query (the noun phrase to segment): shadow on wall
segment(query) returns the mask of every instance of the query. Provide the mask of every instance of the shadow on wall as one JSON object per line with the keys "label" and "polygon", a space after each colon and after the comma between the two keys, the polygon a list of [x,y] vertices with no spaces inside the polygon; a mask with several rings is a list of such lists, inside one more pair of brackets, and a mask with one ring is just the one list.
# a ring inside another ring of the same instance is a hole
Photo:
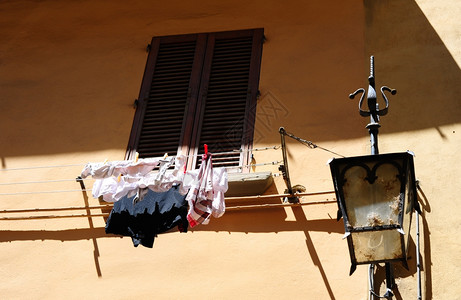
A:
{"label": "shadow on wall", "polygon": [[88,228],[74,229],[51,231],[53,230],[30,230],[26,231],[20,230],[4,230],[0,231],[0,243],[4,242],[23,241],[53,240],[62,241],[70,241],[87,240],[95,238],[110,237],[116,237],[113,235],[107,235],[105,232],[103,227],[98,228]]}
{"label": "shadow on wall", "polygon": [[[287,221],[285,220],[286,214],[284,208],[275,208],[265,209],[264,208],[250,211],[227,212],[224,217],[217,219],[212,219],[208,225],[202,225],[189,231],[239,232],[254,233],[283,232],[288,231],[320,231],[330,233],[344,233],[344,229],[342,224],[334,219],[323,219]],[[0,243],[7,242],[33,240],[48,240],[71,241],[90,239],[120,237],[112,234],[106,234],[103,227],[96,227],[92,228],[85,228],[61,230],[26,230],[4,230],[0,231]],[[174,229],[169,232],[178,232]],[[292,209],[298,209],[297,207]]]}
{"label": "shadow on wall", "polygon": [[[19,54],[13,51],[4,60],[10,62],[9,68],[22,71],[9,75],[9,79],[3,83],[2,98],[7,105],[2,107],[0,127],[8,129],[7,134],[2,136],[0,152],[4,157],[76,152],[125,148],[128,138],[134,112],[129,99],[136,97],[146,53],[130,38],[129,31],[115,37],[108,36],[104,43],[105,49],[121,49],[109,58],[101,54],[100,45],[87,44],[50,46],[44,38],[39,49],[32,51],[16,46]],[[391,98],[389,114],[383,120],[382,133],[389,133],[439,127],[461,121],[460,104],[456,97],[461,93],[461,71],[448,50],[415,1],[384,0],[380,1],[364,0],[365,14],[365,47],[364,66],[368,65],[368,59],[371,54],[375,55],[377,86],[387,85],[398,90],[398,94]],[[330,63],[322,66],[331,77],[309,88],[312,92],[312,98],[300,93],[293,95],[275,95],[285,107],[272,107],[271,96],[263,93],[260,105],[264,106],[259,122],[270,125],[266,128],[261,125],[255,135],[261,137],[260,143],[279,144],[278,128],[296,120],[319,120],[318,113],[325,122],[321,124],[307,123],[292,132],[299,136],[317,142],[365,137],[366,120],[361,120],[357,112],[357,103],[347,99],[347,94],[361,87],[367,87],[367,67],[363,71],[363,80],[353,83],[346,76],[349,70],[337,70],[336,64]],[[334,47],[335,38],[340,38],[341,31],[337,30],[327,41],[321,40],[322,46]],[[342,95],[343,91],[330,84],[346,80],[351,88]],[[122,46],[127,48],[133,60],[126,64],[122,64],[127,53],[123,52]],[[31,67],[20,69],[22,60],[29,60]],[[312,50],[305,45],[304,57],[308,57]],[[293,96],[301,101],[284,102],[285,96],[293,100]],[[47,59],[34,60],[30,53]],[[298,31],[308,32],[308,27],[299,27]],[[305,62],[300,68],[308,70],[309,64]],[[305,81],[309,83],[311,74],[306,73]],[[353,126],[353,130],[345,130],[345,124]],[[270,39],[264,47],[272,49]],[[320,96],[330,101],[319,101]],[[339,50],[332,55],[341,55]],[[350,65],[349,69],[358,67]],[[59,31],[54,23],[53,28]],[[127,41],[127,45],[119,42]]]}
{"label": "shadow on wall", "polygon": [[[334,96],[330,101],[321,101],[299,97],[307,103],[301,108],[284,105],[283,96],[263,93],[258,109],[264,113],[257,117],[260,132],[255,133],[257,137],[261,136],[261,142],[278,143],[277,128],[293,120],[315,119],[315,114],[321,114],[330,121],[321,126],[326,128],[318,128],[316,124],[308,124],[293,130],[287,125],[287,131],[291,131],[298,136],[320,144],[324,141],[359,138],[368,136],[365,127],[370,119],[360,117],[357,106],[359,97],[349,101],[348,94],[361,87],[366,89],[368,85],[367,78],[369,74],[369,59],[372,54],[375,58],[375,75],[377,88],[386,85],[397,90],[397,96],[388,95],[390,105],[388,114],[381,119],[382,126],[380,133],[394,133],[433,128],[438,131],[442,138],[448,137],[439,127],[461,122],[461,103],[458,99],[461,92],[461,70],[443,42],[423,12],[413,0],[407,1],[391,0],[377,1],[363,0],[365,16],[364,32],[365,38],[365,53],[361,80],[352,84],[348,78],[349,90],[342,95],[336,95],[338,87],[331,86],[332,82],[344,81],[344,73],[335,72],[334,65],[326,65],[332,75],[319,89],[331,91],[329,97]],[[380,93],[378,99],[381,109],[385,105]],[[273,124],[269,131],[264,124]],[[364,100],[364,109],[368,109]]]}
{"label": "shadow on wall", "polygon": [[444,137],[438,126],[461,122],[461,104],[458,99],[461,89],[459,83],[461,79],[460,69],[443,42],[415,1],[401,1],[395,0],[373,1],[364,0],[366,25],[365,30],[365,40],[367,60],[371,55],[375,55],[375,70],[377,86],[387,85],[398,90],[397,96],[390,96],[390,105],[389,114],[381,120],[384,125],[382,131],[386,133],[417,130],[428,128],[435,128]]}
{"label": "shadow on wall", "polygon": [[[286,216],[284,208],[263,208],[258,209],[234,212],[227,212],[225,218],[219,219],[213,219],[207,226],[202,226],[190,230],[205,231],[228,232],[261,233],[293,231],[317,231],[331,233],[344,233],[344,228],[342,224],[334,219],[324,219],[306,220],[286,221],[279,218],[283,215]],[[302,209],[299,207],[293,207],[293,209]]]}
{"label": "shadow on wall", "polygon": [[[219,231],[238,232],[271,232],[294,231],[300,231],[304,232],[306,245],[310,258],[319,271],[324,283],[326,289],[331,299],[335,299],[335,297],[327,276],[310,235],[310,231],[316,231],[342,233],[344,232],[342,224],[334,219],[326,219],[308,220],[302,208],[300,207],[291,207],[295,217],[295,221],[285,221],[286,217],[285,209],[281,208],[276,208],[264,209],[262,214],[260,210],[252,211],[229,212],[222,218],[212,220],[209,225],[197,227],[196,231]],[[99,251],[97,239],[120,237],[115,235],[105,233],[104,228],[100,227],[92,228],[85,228],[55,231],[43,230],[31,230],[27,231],[15,230],[8,230],[0,231],[0,243],[20,241],[56,240],[65,241],[88,240],[93,240],[94,250],[93,252],[96,272],[99,277],[103,277],[99,260]],[[178,232],[175,229],[169,232]]]}
{"label": "shadow on wall", "polygon": [[432,288],[432,271],[431,248],[431,244],[430,237],[431,233],[426,218],[426,214],[431,213],[431,207],[427,198],[425,194],[422,189],[418,189],[418,198],[421,208],[422,213],[421,217],[422,229],[420,226],[420,231],[422,231],[423,240],[422,241],[424,246],[420,252],[420,260],[422,263],[422,271],[424,272],[424,276],[422,280],[425,289],[422,293],[426,295],[426,299],[432,299],[433,295]]}
{"label": "shadow on wall", "polygon": [[[224,218],[212,219],[209,225],[203,225],[189,231],[208,231],[247,232],[259,233],[274,232],[295,231],[304,232],[306,245],[310,258],[319,271],[324,283],[326,289],[331,299],[336,299],[310,234],[310,232],[315,231],[333,233],[344,233],[344,229],[342,223],[338,222],[334,219],[322,219],[308,220],[302,207],[291,207],[296,220],[290,221],[286,221],[286,212],[284,208],[264,208],[251,210],[227,212]],[[99,277],[103,277],[99,261],[99,252],[97,243],[97,239],[102,238],[113,238],[118,236],[105,234],[104,228],[100,227],[96,228],[92,227],[86,228],[56,231],[36,230],[25,231],[11,230],[0,231],[0,243],[18,241],[41,240],[56,240],[65,241],[88,240],[92,239],[94,246],[94,258],[96,271]],[[175,229],[169,232],[178,232]]]}
{"label": "shadow on wall", "polygon": [[[343,225],[334,218],[308,220],[305,216],[302,207],[291,207],[295,213],[296,220],[291,221],[287,221],[287,214],[285,208],[281,207],[267,207],[261,206],[260,208],[229,210],[220,218],[211,218],[209,225],[201,225],[194,228],[189,228],[189,231],[202,231],[260,233],[295,231],[318,231],[330,233],[344,233]],[[82,196],[85,204],[86,212],[82,217],[88,218],[89,228],[85,228],[58,230],[0,230],[0,243],[5,242],[32,240],[50,240],[71,241],[88,239],[92,239],[95,243],[95,250],[97,247],[95,239],[106,237],[119,237],[116,235],[106,234],[103,227],[95,227],[93,221],[97,216],[92,216],[92,214],[108,214],[112,210],[103,207],[100,211],[92,213],[89,208],[88,196],[86,192],[82,192]],[[242,207],[262,204],[260,199],[253,200],[232,200],[231,203],[226,203],[226,207]],[[25,222],[36,215],[32,211],[16,217]],[[280,199],[266,199],[263,204],[280,204]],[[276,195],[276,190],[273,185],[268,192]],[[336,206],[336,202],[330,201],[333,203],[321,204],[314,204],[319,205]],[[82,189],[85,189],[85,185],[80,181]],[[175,228],[168,232],[178,232]],[[103,216],[105,223],[107,220],[107,216]],[[99,204],[106,204],[101,199]],[[64,215],[73,215],[72,212]],[[53,220],[53,215],[48,218]]]}

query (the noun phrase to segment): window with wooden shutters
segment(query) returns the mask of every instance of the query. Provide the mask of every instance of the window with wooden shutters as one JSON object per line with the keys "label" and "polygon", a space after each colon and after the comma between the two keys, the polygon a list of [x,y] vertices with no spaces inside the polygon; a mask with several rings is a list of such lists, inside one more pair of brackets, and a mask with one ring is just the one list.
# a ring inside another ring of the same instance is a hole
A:
{"label": "window with wooden shutters", "polygon": [[199,165],[204,143],[208,145],[215,166],[244,166],[249,164],[251,154],[262,49],[263,29],[233,31],[160,37],[153,37],[142,83],[126,157],[131,159],[136,151],[142,157],[152,157],[161,156],[165,153],[173,155],[179,152],[188,156],[188,168],[192,169]]}

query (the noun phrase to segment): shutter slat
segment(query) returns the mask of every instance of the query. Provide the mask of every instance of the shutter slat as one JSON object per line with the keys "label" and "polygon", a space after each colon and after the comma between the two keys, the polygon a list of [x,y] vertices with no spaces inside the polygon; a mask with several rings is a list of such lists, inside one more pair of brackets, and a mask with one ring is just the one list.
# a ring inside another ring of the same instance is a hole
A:
{"label": "shutter slat", "polygon": [[137,150],[141,157],[161,156],[165,153],[176,153],[180,140],[185,112],[187,98],[194,59],[196,45],[196,41],[188,42],[160,43],[149,93],[142,127]]}
{"label": "shutter slat", "polygon": [[[240,150],[243,136],[243,127],[247,98],[249,79],[249,69],[251,60],[252,48],[252,37],[240,37],[242,38],[224,39],[217,39],[215,43],[209,81],[208,83],[206,105],[203,117],[202,126],[200,136],[200,145],[207,144],[211,152],[215,148],[218,152],[231,152],[235,150]],[[213,164],[219,166],[237,166],[240,161],[240,152],[235,154],[213,157]]]}

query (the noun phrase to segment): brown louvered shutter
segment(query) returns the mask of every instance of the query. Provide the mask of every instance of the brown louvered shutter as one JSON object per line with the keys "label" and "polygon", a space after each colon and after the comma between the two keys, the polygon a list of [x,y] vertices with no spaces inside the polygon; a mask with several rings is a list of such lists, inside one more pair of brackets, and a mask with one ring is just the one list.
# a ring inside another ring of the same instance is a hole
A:
{"label": "brown louvered shutter", "polygon": [[208,35],[207,47],[203,70],[193,137],[189,154],[198,158],[189,164],[197,166],[200,162],[201,156],[195,156],[203,153],[203,145],[207,144],[211,153],[213,153],[213,165],[220,167],[248,165],[250,161],[258,88],[263,36],[263,29],[261,29],[214,33]]}
{"label": "brown louvered shutter", "polygon": [[192,123],[187,120],[194,116],[200,77],[206,40],[206,35],[194,34],[196,35],[188,35],[153,38],[145,71],[127,153],[126,158],[132,158],[137,151],[140,157],[161,157],[164,153],[175,154],[179,151],[187,153],[192,131]]}
{"label": "brown louvered shutter", "polygon": [[126,156],[127,160],[133,158],[136,151],[143,157],[157,157],[167,153],[171,155],[181,153],[189,155],[188,169],[196,167],[203,152],[203,144],[208,144],[210,152],[214,153],[213,160],[215,166],[240,166],[248,164],[252,145],[263,36],[263,29],[255,29],[225,32],[183,35],[153,38],[146,66]]}

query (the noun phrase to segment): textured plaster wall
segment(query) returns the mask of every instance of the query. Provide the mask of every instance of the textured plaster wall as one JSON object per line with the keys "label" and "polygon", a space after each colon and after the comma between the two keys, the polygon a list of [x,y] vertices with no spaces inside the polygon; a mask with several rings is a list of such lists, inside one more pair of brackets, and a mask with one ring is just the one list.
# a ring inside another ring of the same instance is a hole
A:
{"label": "textured plaster wall", "polygon": [[[460,274],[461,262],[454,253],[459,253],[460,242],[455,239],[458,221],[454,212],[459,211],[460,203],[455,197],[460,191],[457,182],[460,140],[459,63],[461,59],[459,5],[454,1],[324,1],[199,1],[195,2],[51,1],[5,1],[0,3],[0,135],[0,210],[11,209],[98,205],[98,201],[82,192],[34,193],[63,190],[79,190],[79,183],[72,181],[87,161],[119,160],[123,158],[134,112],[132,104],[138,92],[146,58],[145,48],[152,36],[264,27],[267,40],[264,46],[255,136],[255,148],[280,144],[278,128],[283,125],[288,131],[334,152],[347,156],[369,154],[369,143],[365,126],[368,120],[357,115],[357,101],[346,98],[349,93],[367,84],[369,55],[375,55],[377,84],[398,89],[398,94],[392,97],[388,116],[382,118],[380,149],[381,153],[413,150],[416,154],[416,171],[424,192],[421,197],[424,210],[422,223],[423,295],[428,299],[456,299],[460,292],[450,279]],[[350,278],[347,244],[342,238],[343,224],[335,221],[336,205],[326,204],[282,209],[262,209],[228,212],[221,218],[184,234],[173,232],[158,236],[153,249],[134,248],[129,239],[105,235],[103,217],[36,220],[0,221],[0,294],[4,299],[57,298],[126,299],[143,297],[162,299],[194,298],[229,299],[367,299],[366,266],[360,266]],[[302,184],[311,192],[332,190],[327,160],[336,155],[319,149],[311,149],[288,139],[289,166],[293,184]],[[396,265],[397,299],[416,298],[415,248],[412,242],[410,272]],[[281,160],[280,149],[254,153],[256,163]],[[275,184],[267,193],[282,193],[285,188],[281,177],[275,177]],[[69,179],[61,182],[8,185],[4,183]],[[14,168],[76,164],[68,167],[18,170]],[[302,199],[308,201],[332,199],[332,194]],[[277,166],[256,167],[256,171],[270,170],[278,174]],[[382,270],[378,270],[377,283],[381,283]],[[0,217],[20,215],[2,213]]]}

